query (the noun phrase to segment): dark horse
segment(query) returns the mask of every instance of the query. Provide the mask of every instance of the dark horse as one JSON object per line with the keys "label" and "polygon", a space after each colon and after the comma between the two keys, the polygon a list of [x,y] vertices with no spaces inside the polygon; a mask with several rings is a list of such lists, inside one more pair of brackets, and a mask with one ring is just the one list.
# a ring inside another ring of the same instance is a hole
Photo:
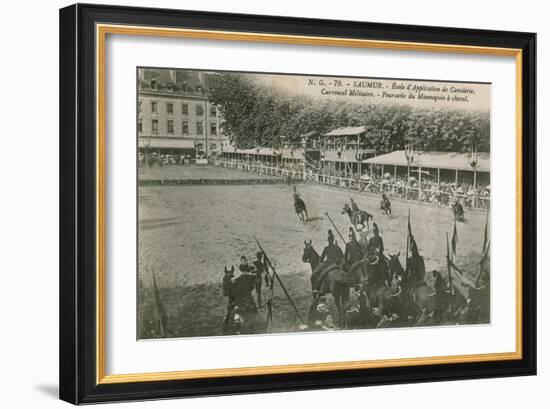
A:
{"label": "dark horse", "polygon": [[372,254],[367,259],[365,264],[366,276],[364,281],[364,285],[369,303],[372,308],[377,308],[381,315],[390,315],[395,311],[396,303],[399,299],[401,289],[397,286],[389,285],[391,281],[389,266],[387,261],[383,255]]}
{"label": "dark horse", "polygon": [[305,202],[303,200],[296,191],[296,187],[294,185],[294,208],[296,213],[301,221],[306,221],[309,219]]}
{"label": "dark horse", "polygon": [[380,208],[382,212],[383,213],[388,216],[391,216],[391,203],[389,199],[385,193],[382,193],[380,204]]}
{"label": "dark horse", "polygon": [[359,224],[363,224],[361,225],[369,227],[369,221],[373,219],[373,215],[363,210],[353,211],[350,206],[346,203],[343,208],[341,214],[347,214],[350,220],[350,222],[353,226],[357,226]]}
{"label": "dark horse", "polygon": [[317,272],[320,261],[320,257],[312,245],[311,239],[309,242],[304,241],[304,248],[302,261],[310,264],[312,271],[311,283],[313,291],[330,292],[333,298],[338,311],[338,325],[341,329],[345,323],[345,318],[346,308],[349,302],[349,297],[350,287],[361,284],[361,265],[356,263],[349,272],[338,266],[328,270],[322,269]]}
{"label": "dark horse", "polygon": [[405,318],[408,316],[416,320],[423,315],[436,313],[441,310],[444,299],[443,289],[439,285],[434,288],[426,284],[424,280],[425,273],[424,261],[415,248],[409,258],[407,268],[404,270],[399,260],[400,252],[396,255],[390,255],[390,259],[389,263],[392,274],[399,277],[400,284],[402,288],[402,293],[399,307],[400,309],[399,314]]}
{"label": "dark horse", "polygon": [[225,277],[224,275],[224,291],[228,295],[230,302],[239,307],[240,311],[244,314],[256,314],[258,311],[251,292],[255,289],[256,276],[252,274],[242,274],[236,278],[232,278],[234,267],[232,266],[230,271],[224,266]]}
{"label": "dark horse", "polygon": [[464,213],[464,209],[461,203],[457,200],[452,204],[452,211],[456,221],[463,222],[465,221]]}

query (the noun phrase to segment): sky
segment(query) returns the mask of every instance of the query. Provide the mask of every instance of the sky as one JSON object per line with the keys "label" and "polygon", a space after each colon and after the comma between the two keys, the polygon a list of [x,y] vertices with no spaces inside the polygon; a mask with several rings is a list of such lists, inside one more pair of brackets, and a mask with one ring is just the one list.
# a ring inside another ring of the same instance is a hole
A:
{"label": "sky", "polygon": [[321,100],[327,99],[354,102],[361,104],[365,103],[378,104],[398,104],[424,108],[430,108],[459,109],[477,111],[490,111],[491,89],[490,84],[393,79],[334,77],[329,77],[298,75],[264,74],[244,74],[251,75],[254,81],[260,84],[289,95],[299,95]]}

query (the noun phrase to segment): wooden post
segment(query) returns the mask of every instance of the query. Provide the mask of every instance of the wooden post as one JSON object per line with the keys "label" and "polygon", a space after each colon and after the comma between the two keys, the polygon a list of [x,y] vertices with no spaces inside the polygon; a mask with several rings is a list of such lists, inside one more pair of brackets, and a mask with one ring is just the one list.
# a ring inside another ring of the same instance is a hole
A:
{"label": "wooden post", "polygon": [[422,180],[422,169],[420,165],[418,168],[418,196],[419,202],[422,198],[422,184],[421,186]]}
{"label": "wooden post", "polygon": [[476,206],[477,198],[477,188],[476,190],[477,184],[477,172],[475,168],[474,169],[474,177],[473,184],[474,194],[472,199],[473,201],[472,205],[475,209]]}
{"label": "wooden post", "polygon": [[394,165],[394,180],[392,188],[393,195],[395,195],[396,194],[395,189],[396,182],[397,178],[397,167],[398,166]]}

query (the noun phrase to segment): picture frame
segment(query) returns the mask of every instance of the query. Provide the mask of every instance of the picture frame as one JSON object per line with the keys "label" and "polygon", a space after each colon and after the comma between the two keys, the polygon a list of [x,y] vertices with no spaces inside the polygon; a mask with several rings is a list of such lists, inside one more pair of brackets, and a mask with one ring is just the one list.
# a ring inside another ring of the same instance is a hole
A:
{"label": "picture frame", "polygon": [[[317,389],[527,375],[536,375],[536,34],[527,33],[265,16],[78,4],[60,9],[60,399],[74,404]],[[370,360],[237,367],[229,368],[111,374],[106,373],[106,296],[108,283],[106,270],[107,220],[112,220],[105,204],[110,170],[105,161],[107,146],[106,108],[111,102],[107,99],[106,68],[106,39],[117,35],[136,38],[185,39],[253,43],[258,50],[265,44],[317,46],[399,52],[449,53],[453,55],[508,56],[515,60],[516,203],[515,244],[516,253],[515,332],[515,350],[511,352]]]}

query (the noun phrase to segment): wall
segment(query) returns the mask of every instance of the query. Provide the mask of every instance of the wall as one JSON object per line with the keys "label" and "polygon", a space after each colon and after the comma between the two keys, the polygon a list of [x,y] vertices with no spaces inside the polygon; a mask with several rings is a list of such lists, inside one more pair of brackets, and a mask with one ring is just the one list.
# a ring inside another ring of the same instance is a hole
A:
{"label": "wall", "polygon": [[[47,408],[65,406],[55,398],[57,393],[58,201],[58,8],[67,5],[67,1],[30,1],[6,2],[3,6],[4,20],[0,26],[2,43],[2,61],[0,65],[3,95],[1,136],[4,142],[0,164],[2,172],[2,260],[0,308],[2,315],[0,398],[3,407]],[[177,8],[195,8],[207,10],[398,23],[528,31],[538,32],[539,158],[539,209],[548,208],[548,188],[545,175],[550,172],[550,161],[543,159],[550,154],[548,141],[543,138],[549,132],[546,116],[550,109],[548,97],[543,91],[547,84],[550,28],[545,3],[527,0],[519,2],[465,0],[444,5],[439,1],[354,2],[350,0],[331,2],[280,0],[272,3],[248,0],[185,2],[174,0],[142,1],[103,1],[107,3]],[[544,407],[543,400],[548,397],[550,363],[547,348],[549,298],[539,296],[539,373],[538,377],[468,381],[263,395],[127,404],[123,407],[196,408],[214,408],[236,406],[243,408],[276,407],[300,407],[333,408],[341,405],[361,407],[445,408],[484,407]],[[550,217],[541,211],[539,215],[539,255],[547,248]],[[548,284],[546,277],[549,262],[539,257],[539,295]]]}

